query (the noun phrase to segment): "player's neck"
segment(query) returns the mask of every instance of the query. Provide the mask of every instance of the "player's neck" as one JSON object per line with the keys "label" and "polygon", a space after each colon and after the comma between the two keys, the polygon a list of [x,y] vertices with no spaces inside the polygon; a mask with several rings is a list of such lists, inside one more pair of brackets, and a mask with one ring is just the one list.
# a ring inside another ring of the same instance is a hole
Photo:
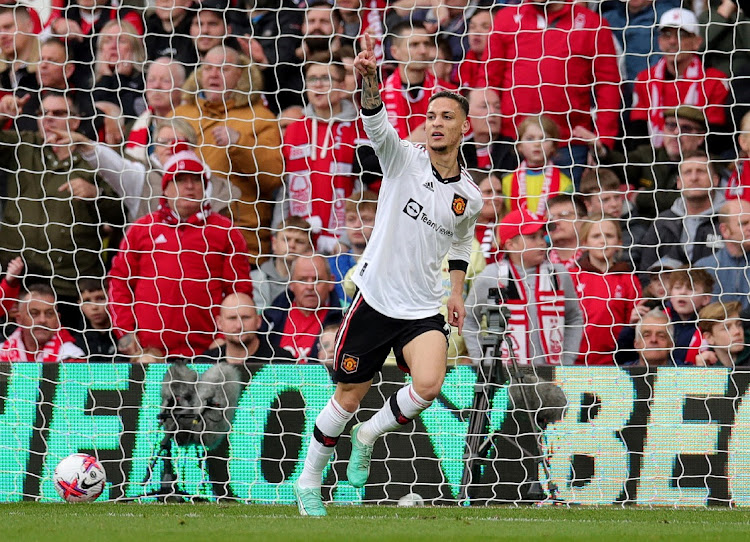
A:
{"label": "player's neck", "polygon": [[431,149],[428,149],[432,166],[440,175],[443,179],[453,177],[460,173],[460,167],[458,163],[458,148],[445,153],[439,153]]}

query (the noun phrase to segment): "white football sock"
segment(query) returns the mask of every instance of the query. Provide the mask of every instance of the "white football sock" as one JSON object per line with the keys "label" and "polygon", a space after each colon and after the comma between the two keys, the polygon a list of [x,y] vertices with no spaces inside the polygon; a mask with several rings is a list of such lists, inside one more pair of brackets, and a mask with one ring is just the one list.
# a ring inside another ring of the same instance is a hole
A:
{"label": "white football sock", "polygon": [[411,383],[401,389],[389,399],[381,409],[371,418],[360,426],[357,436],[363,444],[372,446],[379,437],[387,432],[395,430],[409,423],[433,403],[418,396]]}
{"label": "white football sock", "polygon": [[305,461],[303,470],[299,478],[299,486],[305,488],[319,487],[322,483],[322,474],[334,451],[336,442],[348,423],[354,414],[343,409],[332,397],[316,419],[315,433],[311,439]]}

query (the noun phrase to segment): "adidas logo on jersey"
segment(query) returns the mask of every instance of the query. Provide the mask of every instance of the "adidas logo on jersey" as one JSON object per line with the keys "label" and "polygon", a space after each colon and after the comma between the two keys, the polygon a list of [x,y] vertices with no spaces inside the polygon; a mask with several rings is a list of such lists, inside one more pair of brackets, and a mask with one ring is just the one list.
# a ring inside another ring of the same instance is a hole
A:
{"label": "adidas logo on jersey", "polygon": [[434,188],[433,181],[430,180],[423,184],[424,187],[433,192],[434,192]]}

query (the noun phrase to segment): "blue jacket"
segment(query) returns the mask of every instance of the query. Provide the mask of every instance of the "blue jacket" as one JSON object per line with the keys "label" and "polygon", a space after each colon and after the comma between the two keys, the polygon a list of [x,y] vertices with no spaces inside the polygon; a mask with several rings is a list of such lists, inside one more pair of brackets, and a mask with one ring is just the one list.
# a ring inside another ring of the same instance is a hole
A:
{"label": "blue jacket", "polygon": [[731,256],[725,247],[714,254],[705,257],[695,262],[694,266],[698,268],[705,268],[715,279],[714,293],[715,301],[727,302],[738,301],[746,308],[750,306],[750,258],[747,254],[738,258]]}

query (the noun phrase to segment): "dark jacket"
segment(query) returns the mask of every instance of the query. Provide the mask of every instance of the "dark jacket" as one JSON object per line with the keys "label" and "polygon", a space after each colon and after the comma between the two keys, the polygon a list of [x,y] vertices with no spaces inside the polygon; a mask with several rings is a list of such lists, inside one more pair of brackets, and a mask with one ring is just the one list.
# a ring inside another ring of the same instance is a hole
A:
{"label": "dark jacket", "polygon": [[[641,241],[636,244],[631,252],[636,267],[642,274],[641,279],[644,285],[648,283],[650,278],[647,272],[652,265],[662,258],[667,257],[674,258],[685,264],[696,262],[702,258],[711,255],[723,246],[722,236],[719,232],[719,217],[716,211],[723,203],[724,199],[721,195],[713,197],[714,210],[695,218],[700,221],[689,243],[686,243],[686,220],[683,200],[677,200],[671,209],[661,214],[646,232]],[[692,255],[688,256],[688,249],[692,249]]]}
{"label": "dark jacket", "polygon": [[[517,168],[518,162],[513,143],[504,141],[494,141],[490,147],[490,159],[493,170],[501,170],[503,174],[512,172]],[[471,140],[467,140],[461,146],[461,154],[463,158],[466,169],[476,169],[478,166],[476,147]]]}
{"label": "dark jacket", "polygon": [[[271,306],[267,307],[264,311],[262,316],[264,321],[260,331],[268,333],[269,339],[272,346],[279,347],[290,310],[295,296],[288,289],[274,300]],[[343,311],[341,302],[335,290],[332,290],[327,303],[328,311],[321,325],[321,330],[329,325],[338,324],[342,321],[343,315]],[[308,356],[308,359],[316,358],[318,354],[318,346],[316,340]]]}
{"label": "dark jacket", "polygon": [[186,66],[191,66],[196,64],[198,60],[197,52],[192,38],[190,34],[190,27],[195,14],[191,11],[187,11],[182,21],[171,31],[166,31],[160,18],[154,12],[145,18],[146,25],[145,44],[147,59],[153,61],[160,57],[168,57]]}
{"label": "dark jacket", "polygon": [[[5,205],[0,246],[0,263],[4,268],[9,261],[20,254],[25,259],[26,275],[43,279],[52,278],[52,286],[58,295],[65,297],[78,297],[76,282],[80,276],[99,277],[104,275],[102,256],[103,242],[100,228],[101,224],[124,225],[125,218],[120,198],[107,183],[98,181],[92,167],[75,151],[71,160],[58,160],[50,147],[45,145],[40,134],[26,132],[4,131],[0,133],[0,168],[8,172],[8,199]],[[92,201],[72,198],[69,192],[60,192],[60,187],[78,176],[98,186],[100,196]]]}

